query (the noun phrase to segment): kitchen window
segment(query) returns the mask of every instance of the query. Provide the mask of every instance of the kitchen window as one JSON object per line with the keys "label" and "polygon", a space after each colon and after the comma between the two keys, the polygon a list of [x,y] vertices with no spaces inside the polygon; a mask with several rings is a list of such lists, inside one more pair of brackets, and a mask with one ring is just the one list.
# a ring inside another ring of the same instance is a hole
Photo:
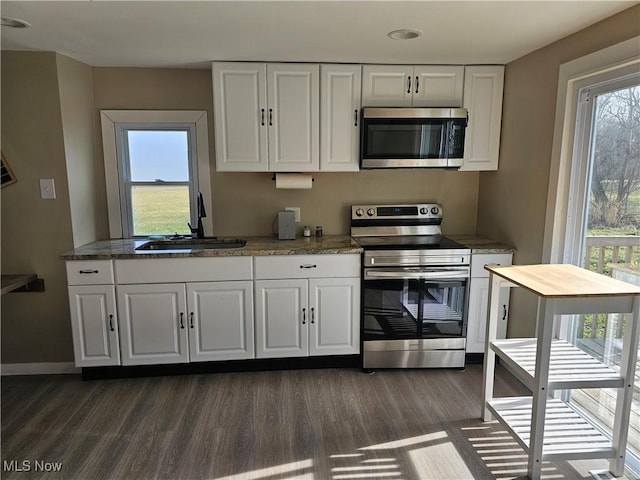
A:
{"label": "kitchen window", "polygon": [[[206,203],[211,203],[206,113],[202,111],[101,111],[110,232],[111,238],[122,238],[174,234],[190,234],[188,224],[197,225],[196,198],[200,190]],[[211,231],[211,226],[204,217],[205,229]]]}

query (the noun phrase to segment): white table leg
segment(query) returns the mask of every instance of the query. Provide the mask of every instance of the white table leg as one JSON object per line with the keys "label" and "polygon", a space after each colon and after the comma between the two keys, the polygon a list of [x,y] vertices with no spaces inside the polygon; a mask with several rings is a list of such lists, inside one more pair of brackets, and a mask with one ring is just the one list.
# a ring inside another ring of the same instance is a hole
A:
{"label": "white table leg", "polygon": [[635,370],[640,337],[640,297],[636,296],[633,303],[633,312],[626,325],[623,341],[623,349],[621,358],[620,373],[625,379],[624,388],[618,391],[614,420],[612,444],[617,456],[609,461],[609,469],[615,477],[623,475],[630,414],[635,376]]}
{"label": "white table leg", "polygon": [[535,379],[533,392],[531,426],[528,465],[528,475],[531,480],[539,480],[541,475],[545,417],[548,392],[548,379],[550,359],[551,344],[553,333],[554,307],[556,303],[552,300],[547,300],[543,298],[538,298],[538,306],[536,330],[537,345],[536,356]]}
{"label": "white table leg", "polygon": [[499,298],[501,279],[490,271],[489,288],[489,299],[486,317],[486,328],[483,371],[484,373],[484,378],[482,396],[482,418],[485,422],[491,420],[491,414],[486,405],[493,398],[494,378],[496,359],[495,353],[490,347],[491,342],[496,340],[498,323],[500,298]]}

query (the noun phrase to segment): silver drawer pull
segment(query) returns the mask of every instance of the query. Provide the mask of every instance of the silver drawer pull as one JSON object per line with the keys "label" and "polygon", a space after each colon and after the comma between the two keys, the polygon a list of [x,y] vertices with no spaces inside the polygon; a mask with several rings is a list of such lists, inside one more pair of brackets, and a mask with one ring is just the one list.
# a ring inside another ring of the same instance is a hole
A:
{"label": "silver drawer pull", "polygon": [[99,272],[99,270],[80,270],[79,273],[82,274],[98,274]]}
{"label": "silver drawer pull", "polygon": [[317,265],[313,264],[308,264],[304,265],[300,265],[300,268],[303,269],[308,269],[317,268]]}

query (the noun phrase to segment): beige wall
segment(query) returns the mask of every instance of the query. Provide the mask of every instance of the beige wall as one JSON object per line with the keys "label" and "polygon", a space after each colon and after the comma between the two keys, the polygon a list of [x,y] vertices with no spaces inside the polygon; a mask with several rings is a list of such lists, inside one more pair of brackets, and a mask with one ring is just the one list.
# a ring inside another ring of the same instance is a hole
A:
{"label": "beige wall", "polygon": [[[636,6],[506,65],[500,161],[498,172],[481,173],[479,185],[478,233],[508,242],[518,248],[514,261],[519,264],[528,264],[541,262],[556,104],[559,68],[564,63],[631,38],[640,34],[640,6]],[[526,293],[515,291],[512,297],[508,335],[514,337],[533,335],[536,308],[535,299]]]}
{"label": "beige wall", "polygon": [[[213,101],[211,72],[207,70],[128,68],[94,68],[94,98],[96,110],[107,109],[195,109],[207,111],[212,169],[212,205],[208,206],[207,213],[212,217],[215,235],[269,235],[275,213],[286,206],[301,207],[301,224],[322,225],[326,234],[346,234],[349,230],[349,205],[362,202],[440,201],[445,211],[444,231],[448,233],[474,233],[477,207],[478,173],[437,170],[371,171],[352,173],[314,173],[315,181],[311,190],[276,190],[269,173],[219,173],[215,171],[215,149],[213,130]],[[106,223],[106,202],[102,207]]]}
{"label": "beige wall", "polygon": [[[56,53],[2,52],[1,92],[2,149],[17,177],[17,182],[1,190],[1,217],[2,273],[36,273],[45,280],[45,293],[15,293],[3,296],[1,302],[2,363],[73,361],[73,356],[65,269],[59,255],[73,247],[70,209],[56,62]],[[57,200],[40,200],[39,178],[54,178]]]}
{"label": "beige wall", "polygon": [[56,55],[64,142],[66,167],[68,181],[74,246],[84,245],[101,238],[97,221],[98,213],[96,187],[97,170],[103,166],[96,161],[93,121],[94,117],[92,67],[61,55]]}

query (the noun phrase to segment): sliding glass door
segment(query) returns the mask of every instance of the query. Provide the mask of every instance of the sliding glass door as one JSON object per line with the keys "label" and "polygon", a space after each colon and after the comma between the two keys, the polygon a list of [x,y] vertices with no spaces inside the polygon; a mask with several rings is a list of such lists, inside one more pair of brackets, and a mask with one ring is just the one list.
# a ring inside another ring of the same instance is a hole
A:
{"label": "sliding glass door", "polygon": [[[620,78],[603,80],[593,79],[592,83],[579,90],[567,231],[565,259],[588,269],[640,285],[640,76],[637,72]],[[622,338],[626,320],[624,315],[595,313],[575,317],[563,334],[577,346],[610,365],[617,366],[620,358]],[[566,391],[566,400],[585,412],[606,432],[611,432],[616,401],[616,389]],[[628,441],[629,452],[628,463],[636,472],[640,470],[640,369],[636,371],[635,386]]]}

